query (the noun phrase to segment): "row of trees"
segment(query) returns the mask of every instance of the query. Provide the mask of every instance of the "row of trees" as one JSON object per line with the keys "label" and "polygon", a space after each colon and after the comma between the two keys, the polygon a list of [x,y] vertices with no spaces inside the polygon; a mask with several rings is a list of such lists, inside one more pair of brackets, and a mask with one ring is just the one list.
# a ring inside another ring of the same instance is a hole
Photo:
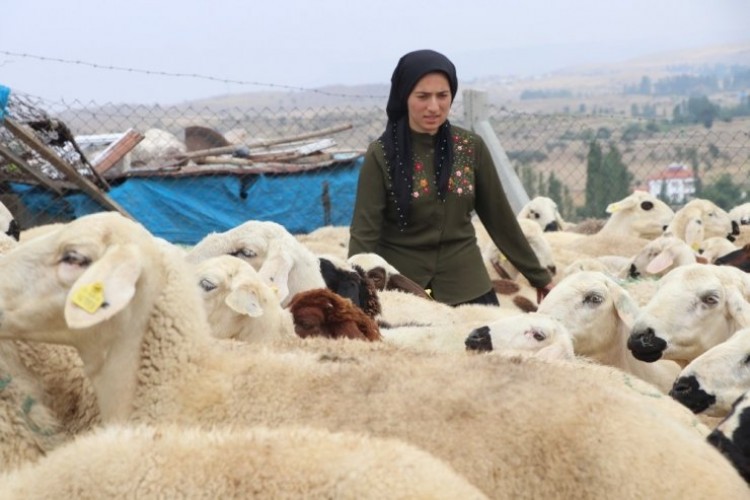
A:
{"label": "row of trees", "polygon": [[[552,171],[547,177],[536,173],[532,165],[525,163],[519,167],[519,177],[530,197],[545,196],[555,200],[563,217],[570,220],[592,217],[603,218],[607,216],[606,209],[609,204],[627,197],[632,192],[634,177],[623,160],[622,155],[616,145],[608,143],[606,152],[598,140],[591,140],[589,144],[586,162],[585,202],[583,206],[575,206],[569,189]],[[698,164],[693,164],[694,184],[696,191],[694,196],[711,200],[724,210],[728,210],[748,200],[748,195],[741,184],[736,184],[730,174],[725,173],[721,175],[712,183],[704,186],[700,177],[700,168]],[[672,204],[664,191],[659,197],[666,203]]]}
{"label": "row of trees", "polygon": [[649,76],[643,76],[637,84],[624,86],[623,93],[627,95],[678,95],[705,94],[718,91],[741,91],[750,88],[750,67],[739,65],[731,66],[717,65],[710,68],[701,68],[699,72],[684,73],[659,79],[653,82]]}

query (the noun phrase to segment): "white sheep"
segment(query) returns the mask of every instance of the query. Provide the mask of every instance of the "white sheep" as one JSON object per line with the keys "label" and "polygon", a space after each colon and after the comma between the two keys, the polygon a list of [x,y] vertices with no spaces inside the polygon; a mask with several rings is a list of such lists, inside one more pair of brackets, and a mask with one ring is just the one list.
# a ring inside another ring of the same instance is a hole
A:
{"label": "white sheep", "polygon": [[513,315],[519,314],[519,310],[490,305],[474,304],[464,304],[456,307],[399,290],[381,290],[378,294],[381,306],[381,314],[376,318],[380,324],[388,328],[392,328],[408,326],[463,325],[470,322],[487,322]]}
{"label": "white sheep", "polygon": [[4,233],[0,233],[0,255],[10,250],[16,246],[17,240],[10,236]]}
{"label": "white sheep", "polygon": [[567,329],[572,337],[575,353],[630,373],[656,386],[666,394],[680,371],[680,366],[670,360],[651,364],[635,359],[627,348],[627,342],[639,307],[626,290],[611,278],[601,272],[582,271],[568,276],[555,286],[539,306],[538,312],[559,320]]}
{"label": "white sheep", "polygon": [[[544,238],[542,229],[536,223],[529,219],[518,218],[519,225],[530,246],[541,266],[546,268],[553,277],[556,272],[556,267],[552,249],[547,239]],[[519,270],[511,263],[491,240],[481,250],[482,255],[485,266],[491,278],[505,278],[519,281],[525,281]]]}
{"label": "white sheep", "polygon": [[750,354],[750,328],[743,328],[734,333],[726,340],[709,349],[694,359],[682,370],[669,394],[695,412],[717,417],[724,417],[730,412],[732,404],[743,394],[750,389],[750,370],[748,366]]}
{"label": "white sheep", "polygon": [[8,236],[15,240],[19,240],[20,228],[12,212],[0,201],[0,236]]}
{"label": "white sheep", "polygon": [[730,219],[736,222],[740,225],[750,225],[750,201],[733,207],[728,213],[730,217]]}
{"label": "white sheep", "polygon": [[662,235],[649,242],[633,258],[628,269],[628,277],[633,278],[650,277],[657,279],[676,267],[700,262],[707,263],[706,259],[700,257],[696,250],[683,240],[672,235]]}
{"label": "white sheep", "polygon": [[306,234],[301,234],[295,235],[295,238],[317,255],[332,255],[344,260],[348,257],[349,226],[322,226]]}
{"label": "white sheep", "polygon": [[144,137],[133,149],[130,153],[132,166],[141,166],[148,165],[156,160],[166,158],[173,155],[186,152],[186,147],[182,141],[178,139],[175,135],[165,130],[154,128],[150,128],[143,133]]}
{"label": "white sheep", "polygon": [[361,433],[333,433],[313,428],[215,428],[210,430],[170,425],[150,426],[131,426],[113,425],[82,436],[33,464],[0,476],[0,497],[6,500],[20,500],[50,498],[68,498],[98,500],[105,498],[212,498],[218,499],[281,498],[392,499],[479,499],[488,498],[446,464],[427,453],[398,440],[374,438]]}
{"label": "white sheep", "polygon": [[352,266],[359,266],[372,281],[378,290],[398,290],[414,294],[423,298],[432,300],[429,294],[419,285],[409,278],[403,275],[393,266],[382,257],[375,253],[361,253],[350,256],[347,260]]}
{"label": "white sheep", "polygon": [[538,225],[542,231],[558,231],[567,229],[568,224],[563,219],[558,209],[557,203],[549,197],[537,196],[525,204],[521,209],[517,215],[518,219],[523,219],[532,221]]}
{"label": "white sheep", "polygon": [[[27,388],[35,387],[36,395],[34,400],[38,408],[44,406],[44,412],[49,411],[55,416],[57,425],[65,432],[72,435],[90,429],[99,422],[99,412],[94,399],[93,388],[83,372],[83,365],[77,352],[69,346],[18,341],[10,342],[2,341],[0,347],[0,363],[6,363],[7,375],[16,379]],[[9,236],[0,233],[0,256],[21,244]],[[23,436],[22,430],[18,435]],[[45,426],[36,425],[40,428]]]}
{"label": "white sheep", "polygon": [[504,318],[492,319],[488,321],[476,320],[445,325],[421,326],[407,326],[396,328],[380,328],[382,340],[402,347],[424,350],[431,352],[464,352],[468,348],[479,351],[497,350],[502,351],[521,351],[547,359],[574,359],[572,339],[566,328],[559,322],[549,317],[533,313],[526,314],[514,313]]}
{"label": "white sheep", "polygon": [[627,276],[630,265],[632,259],[623,256],[613,255],[604,255],[596,257],[584,257],[576,259],[567,266],[561,272],[557,274],[554,281],[558,283],[568,276],[574,273],[584,271],[592,271],[601,272],[615,279],[621,279]]}
{"label": "white sheep", "polygon": [[745,310],[745,305],[750,296],[750,276],[735,267],[708,264],[693,264],[677,267],[658,280],[658,288],[649,302],[642,307],[634,323],[628,342],[628,347],[636,358],[649,363],[663,358],[676,361],[683,367],[708,349],[725,340],[738,329],[750,326],[750,315]]}
{"label": "white sheep", "polygon": [[49,232],[52,232],[62,227],[66,223],[60,222],[55,222],[53,223],[43,224],[27,228],[22,231],[19,236],[19,241],[24,242],[39,236],[41,236]]}
{"label": "white sheep", "polygon": [[[212,339],[199,296],[186,263],[166,252],[143,227],[113,212],[83,216],[57,231],[9,252],[0,261],[0,337],[75,345],[92,380],[104,422],[130,421],[214,425],[303,425],[403,439],[445,461],[470,482],[494,498],[602,497],[616,491],[624,497],[636,497],[647,491],[655,497],[712,495],[730,499],[747,493],[747,487],[729,463],[697,433],[658,408],[645,395],[599,380],[599,371],[527,357],[438,355],[395,350],[384,356],[340,356],[331,341],[331,355],[322,356],[295,349],[275,354],[263,347]],[[685,480],[700,475],[701,483]]]}
{"label": "white sheep", "polygon": [[586,257],[617,256],[632,258],[651,240],[662,234],[664,229],[675,214],[668,205],[649,193],[641,191],[636,191],[624,199],[610,204],[606,210],[610,215],[602,228],[594,234],[580,234],[569,231],[549,232],[544,233],[544,237],[550,242],[558,269],[565,269],[578,259]]}
{"label": "white sheep", "polygon": [[194,264],[195,279],[203,298],[212,334],[218,338],[229,338],[249,342],[266,342],[282,336],[294,336],[294,326],[292,317],[288,309],[283,308],[275,291],[261,279],[258,273],[249,263],[230,255],[224,255],[206,259]]}
{"label": "white sheep", "polygon": [[713,237],[706,238],[702,241],[698,250],[700,255],[710,263],[714,263],[716,259],[739,249],[740,247],[727,239],[726,237],[715,236]]}
{"label": "white sheep", "polygon": [[675,215],[674,211],[665,203],[647,191],[635,191],[623,199],[612,203],[605,209],[609,216],[604,226],[598,234],[600,236],[628,236],[651,240],[662,234]]}
{"label": "white sheep", "polygon": [[43,404],[46,395],[41,385],[37,383],[34,376],[28,372],[18,358],[12,342],[4,340],[0,342],[0,469],[9,470],[28,462],[35,461],[70,438],[64,427],[53,411]]}
{"label": "white sheep", "polygon": [[297,240],[281,225],[274,222],[250,220],[222,233],[210,233],[189,250],[187,257],[188,262],[194,263],[207,258],[222,255],[232,255],[243,259],[252,265],[269,284],[277,287],[282,305],[287,306],[294,293],[326,286],[320,271],[319,258]]}
{"label": "white sheep", "polygon": [[676,212],[672,221],[666,229],[665,233],[681,239],[697,250],[704,239],[715,236],[726,237],[736,234],[733,225],[732,220],[727,212],[708,199],[692,199]]}

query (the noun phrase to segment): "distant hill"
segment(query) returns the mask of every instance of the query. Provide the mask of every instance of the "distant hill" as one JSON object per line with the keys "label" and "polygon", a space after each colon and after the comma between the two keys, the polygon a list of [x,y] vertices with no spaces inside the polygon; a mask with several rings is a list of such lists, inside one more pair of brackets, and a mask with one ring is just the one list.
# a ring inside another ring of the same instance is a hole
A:
{"label": "distant hill", "polygon": [[[712,66],[750,66],[750,41],[743,44],[704,47],[688,50],[652,54],[639,58],[609,63],[566,67],[552,72],[531,76],[491,75],[460,82],[461,89],[472,88],[485,90],[502,100],[516,100],[522,89],[544,89],[565,88],[575,93],[606,95],[621,93],[624,86],[636,83],[644,76],[649,76],[652,80],[681,73],[697,74]],[[184,102],[176,107],[208,108],[213,110],[237,108],[315,108],[330,106],[372,107],[385,105],[389,89],[388,83],[360,85],[332,85],[307,91],[270,91],[229,94]],[[491,54],[487,53],[486,58],[492,58]]]}

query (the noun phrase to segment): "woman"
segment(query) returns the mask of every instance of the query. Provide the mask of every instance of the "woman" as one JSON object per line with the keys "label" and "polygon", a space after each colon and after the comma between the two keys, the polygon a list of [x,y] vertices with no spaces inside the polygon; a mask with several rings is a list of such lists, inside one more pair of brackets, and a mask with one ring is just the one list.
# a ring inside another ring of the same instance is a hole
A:
{"label": "woman", "polygon": [[551,277],[540,265],[523,234],[504,192],[488,149],[480,137],[469,131],[449,123],[448,116],[458,85],[455,67],[443,54],[430,50],[420,50],[404,54],[394,71],[386,110],[388,119],[384,133],[368,147],[359,178],[357,194],[350,231],[349,255],[368,252],[378,253],[403,274],[431,291],[434,299],[453,305],[466,303],[499,304],[478,248],[471,215],[475,211],[496,245],[504,254],[543,295],[549,289]]}

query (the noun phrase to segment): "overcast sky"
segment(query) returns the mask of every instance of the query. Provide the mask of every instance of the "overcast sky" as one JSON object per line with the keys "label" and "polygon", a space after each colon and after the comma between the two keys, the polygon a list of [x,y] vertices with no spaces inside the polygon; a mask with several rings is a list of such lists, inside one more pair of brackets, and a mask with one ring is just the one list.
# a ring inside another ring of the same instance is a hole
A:
{"label": "overcast sky", "polygon": [[[618,61],[655,52],[749,41],[750,0],[368,0],[178,0],[86,0],[66,2],[47,0],[4,1],[0,31],[0,84],[53,101],[169,103],[230,93],[280,89],[274,86],[313,88],[334,84],[387,83],[399,57],[410,50],[432,48],[448,55],[456,64],[460,81],[488,75],[533,74],[577,64]],[[92,67],[87,64],[159,73],[195,74],[236,83]],[[54,59],[87,63],[58,62]]]}

